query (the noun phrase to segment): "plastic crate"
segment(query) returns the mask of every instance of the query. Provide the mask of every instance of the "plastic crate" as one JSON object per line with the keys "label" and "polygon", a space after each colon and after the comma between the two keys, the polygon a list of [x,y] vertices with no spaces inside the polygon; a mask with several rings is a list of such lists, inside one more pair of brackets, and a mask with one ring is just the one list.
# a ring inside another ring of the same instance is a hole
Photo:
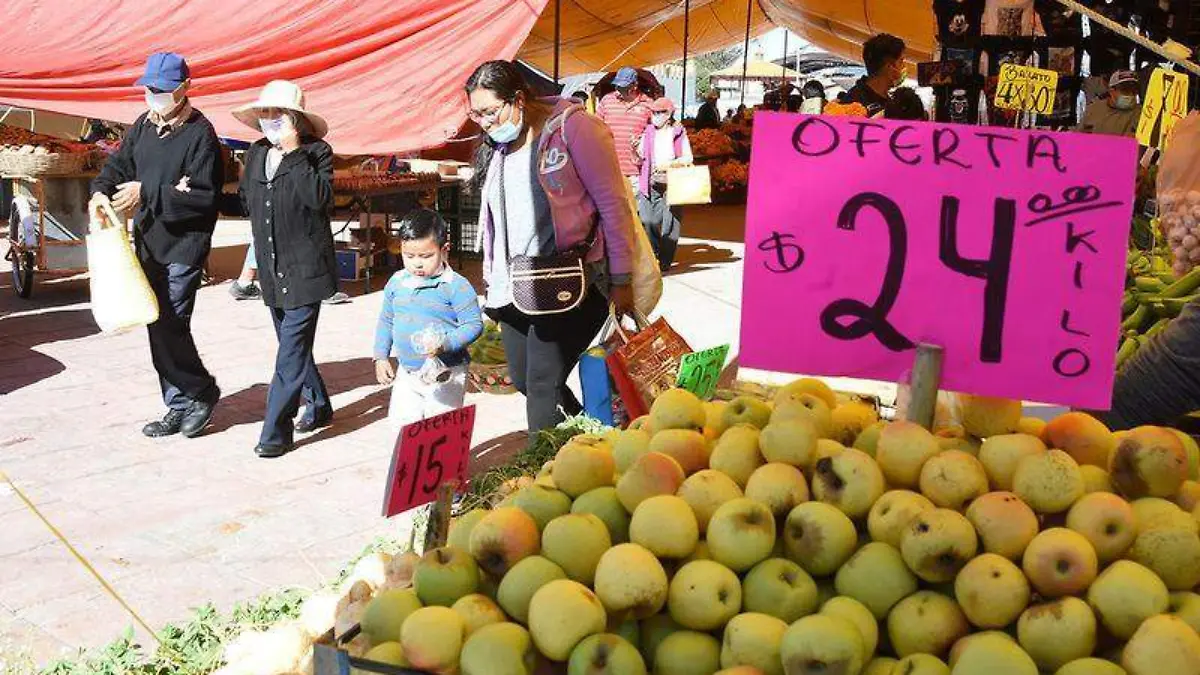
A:
{"label": "plastic crate", "polygon": [[340,637],[335,637],[332,630],[324,635],[313,645],[313,675],[349,675],[353,672],[361,672],[378,673],[382,675],[433,675],[424,671],[400,667],[351,656],[346,652],[342,645],[356,637],[360,631],[360,627],[356,625]]}

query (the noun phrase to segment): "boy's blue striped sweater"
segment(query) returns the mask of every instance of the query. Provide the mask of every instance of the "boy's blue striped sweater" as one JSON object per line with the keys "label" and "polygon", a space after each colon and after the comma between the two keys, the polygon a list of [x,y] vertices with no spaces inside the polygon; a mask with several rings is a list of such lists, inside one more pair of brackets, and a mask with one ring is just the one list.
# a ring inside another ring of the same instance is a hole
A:
{"label": "boy's blue striped sweater", "polygon": [[426,357],[415,353],[410,337],[430,325],[442,326],[446,334],[446,343],[439,358],[449,367],[464,365],[469,362],[467,347],[481,335],[483,326],[477,294],[468,281],[447,266],[437,276],[421,278],[402,270],[393,275],[384,289],[384,301],[377,327],[374,348],[374,359],[385,359],[394,351],[404,369],[412,371],[420,369]]}

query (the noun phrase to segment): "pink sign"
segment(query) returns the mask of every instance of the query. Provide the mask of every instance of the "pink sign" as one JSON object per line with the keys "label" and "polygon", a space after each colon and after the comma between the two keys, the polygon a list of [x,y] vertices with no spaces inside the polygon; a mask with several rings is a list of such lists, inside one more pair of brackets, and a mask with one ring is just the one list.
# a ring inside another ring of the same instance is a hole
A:
{"label": "pink sign", "polygon": [[766,113],[755,116],[746,235],[746,255],[740,360],[744,366],[775,371],[898,381],[910,371],[917,343],[939,344],[945,349],[942,389],[1106,410],[1110,404],[1136,168],[1134,140],[1103,136],[849,118]]}
{"label": "pink sign", "polygon": [[383,504],[383,516],[389,517],[435,500],[440,486],[449,481],[456,481],[460,484],[465,481],[476,410],[471,405],[404,426],[398,437],[388,475]]}

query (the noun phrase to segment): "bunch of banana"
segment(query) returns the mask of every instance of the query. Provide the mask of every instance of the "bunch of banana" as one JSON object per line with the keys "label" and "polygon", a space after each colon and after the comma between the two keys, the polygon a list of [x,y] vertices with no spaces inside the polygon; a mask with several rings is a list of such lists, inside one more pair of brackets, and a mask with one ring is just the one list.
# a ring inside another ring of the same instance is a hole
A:
{"label": "bunch of banana", "polygon": [[1169,254],[1148,252],[1134,249],[1129,253],[1127,286],[1122,303],[1122,340],[1117,354],[1116,365],[1118,369],[1140,347],[1165,328],[1173,318],[1179,315],[1185,305],[1200,297],[1200,268],[1194,269],[1182,277],[1176,278],[1170,271]]}
{"label": "bunch of banana", "polygon": [[480,337],[469,347],[469,352],[472,362],[482,365],[497,365],[506,363],[506,357],[503,346],[500,326],[492,321],[485,321],[484,330]]}

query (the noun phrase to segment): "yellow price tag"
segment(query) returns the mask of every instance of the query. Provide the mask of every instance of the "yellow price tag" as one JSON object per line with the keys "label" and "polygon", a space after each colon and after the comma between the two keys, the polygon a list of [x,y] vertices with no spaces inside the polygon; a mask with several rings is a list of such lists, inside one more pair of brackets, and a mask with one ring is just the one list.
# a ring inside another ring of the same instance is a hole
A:
{"label": "yellow price tag", "polygon": [[1156,67],[1152,74],[1142,108],[1137,130],[1137,139],[1141,145],[1157,147],[1165,150],[1174,126],[1189,113],[1187,107],[1189,87],[1189,75]]}
{"label": "yellow price tag", "polygon": [[1058,72],[1013,64],[1006,64],[1001,67],[994,103],[997,108],[1033,112],[1046,115],[1053,113],[1058,79]]}

